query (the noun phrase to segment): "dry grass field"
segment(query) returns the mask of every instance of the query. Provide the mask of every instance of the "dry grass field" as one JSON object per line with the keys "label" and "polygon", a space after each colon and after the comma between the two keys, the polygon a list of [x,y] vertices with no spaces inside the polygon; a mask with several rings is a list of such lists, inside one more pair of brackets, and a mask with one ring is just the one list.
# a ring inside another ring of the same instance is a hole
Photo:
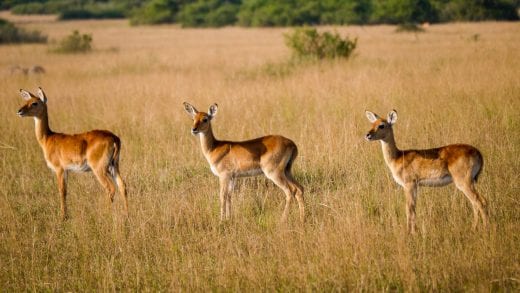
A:
{"label": "dry grass field", "polygon": [[[290,55],[282,36],[290,29],[181,29],[175,26],[131,27],[124,21],[89,21],[57,22],[50,18],[22,18],[20,26],[40,29],[56,41],[76,29],[93,35],[95,51],[85,55],[50,54],[46,45],[2,45],[0,54],[0,291],[410,291],[511,291],[520,290],[520,62],[520,23],[462,23],[430,26],[423,34],[395,33],[393,26],[337,27],[338,32],[359,38],[353,59],[287,66]],[[409,237],[406,232],[405,200],[402,189],[396,184],[384,162],[380,144],[365,141],[364,136],[370,125],[364,114],[365,108],[385,116],[394,107],[400,115],[394,130],[399,148],[427,148],[461,142],[474,145],[482,151],[485,163],[477,188],[489,200],[490,228],[471,231],[472,209],[467,199],[453,186],[420,189],[417,207],[417,235]],[[282,191],[263,177],[240,179],[233,195],[233,220],[219,224],[218,180],[211,172],[201,152],[198,138],[190,134],[191,122],[181,102],[188,101],[204,112],[213,101],[219,103],[219,114],[213,122],[214,133],[219,139],[242,140],[268,134],[281,134],[294,140],[300,151],[292,170],[305,188],[307,223],[300,225],[294,200],[287,225],[279,223],[285,201]],[[60,220],[58,191],[54,175],[47,167],[34,135],[34,122],[29,118],[19,118],[15,113],[22,104],[18,88],[32,90],[41,85],[47,94],[51,128],[58,132],[75,133],[97,128],[113,130],[122,140],[121,171],[129,191],[130,217],[124,218],[121,197],[110,206],[104,192],[91,173],[69,175],[69,218],[65,223]],[[41,64],[48,73],[38,76],[10,75],[8,69],[12,65],[27,66]]]}

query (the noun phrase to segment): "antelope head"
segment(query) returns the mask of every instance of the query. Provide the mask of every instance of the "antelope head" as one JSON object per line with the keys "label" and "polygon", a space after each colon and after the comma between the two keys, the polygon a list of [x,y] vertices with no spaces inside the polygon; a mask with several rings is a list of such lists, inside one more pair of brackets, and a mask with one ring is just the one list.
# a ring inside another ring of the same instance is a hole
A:
{"label": "antelope head", "polygon": [[381,140],[385,141],[388,138],[393,135],[392,131],[392,127],[395,123],[397,119],[397,113],[395,109],[388,113],[387,119],[380,118],[377,114],[366,110],[366,115],[368,119],[372,124],[372,127],[366,135],[365,137],[368,141]]}
{"label": "antelope head", "polygon": [[21,107],[17,113],[21,117],[41,117],[44,113],[46,109],[47,98],[40,86],[37,90],[37,96],[25,90],[20,89],[20,94],[22,98],[26,101],[24,106]]}
{"label": "antelope head", "polygon": [[217,113],[218,107],[216,103],[209,107],[208,113],[202,112],[197,111],[195,107],[185,101],[184,104],[185,110],[188,114],[193,120],[193,124],[191,130],[191,134],[196,135],[202,133],[206,133],[210,128],[210,122]]}

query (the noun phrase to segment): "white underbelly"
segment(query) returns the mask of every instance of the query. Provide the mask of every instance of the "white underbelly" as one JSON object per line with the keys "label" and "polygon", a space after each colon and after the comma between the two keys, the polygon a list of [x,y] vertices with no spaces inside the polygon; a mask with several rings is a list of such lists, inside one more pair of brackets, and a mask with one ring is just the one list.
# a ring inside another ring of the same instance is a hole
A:
{"label": "white underbelly", "polygon": [[235,176],[238,177],[243,177],[256,176],[261,174],[264,172],[259,168],[257,169],[252,169],[243,171],[239,171],[235,172]]}
{"label": "white underbelly", "polygon": [[66,166],[66,170],[74,172],[87,172],[91,170],[89,165],[86,163],[82,163],[84,164],[71,164]]}
{"label": "white underbelly", "polygon": [[[233,177],[246,177],[255,176],[263,174],[263,172],[259,167],[258,169],[240,170],[236,170],[231,173],[235,176]],[[213,174],[217,176],[219,176],[219,173],[216,167],[210,165],[210,168]]]}
{"label": "white underbelly", "polygon": [[443,177],[437,178],[428,178],[419,180],[418,184],[421,186],[429,186],[433,187],[438,186],[443,186],[451,183],[452,181],[452,177],[448,175]]}

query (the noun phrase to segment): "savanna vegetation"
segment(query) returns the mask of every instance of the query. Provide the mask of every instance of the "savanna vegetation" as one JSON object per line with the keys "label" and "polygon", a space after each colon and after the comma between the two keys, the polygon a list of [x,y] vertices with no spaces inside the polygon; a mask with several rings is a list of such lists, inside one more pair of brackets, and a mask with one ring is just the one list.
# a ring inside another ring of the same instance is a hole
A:
{"label": "savanna vegetation", "polygon": [[285,41],[287,45],[293,52],[293,57],[300,59],[324,59],[347,58],[354,52],[357,44],[357,39],[351,40],[348,36],[344,38],[337,32],[333,33],[326,31],[321,33],[315,28],[304,28],[296,28],[294,32],[285,34]]}
{"label": "savanna vegetation", "polygon": [[[284,42],[293,29],[269,28],[182,29],[173,25],[130,27],[126,20],[80,21],[60,22],[40,16],[22,18],[1,14],[26,30],[38,29],[56,41],[66,38],[74,30],[92,35],[94,50],[88,54],[53,54],[45,44],[0,45],[0,134],[0,287],[5,291],[341,291],[516,291],[520,289],[519,207],[520,133],[520,25],[513,22],[458,23],[432,25],[422,34],[397,33],[391,25],[335,27],[337,34],[357,39],[356,48],[350,57],[292,64],[289,71],[285,69],[292,53]],[[363,139],[370,125],[364,114],[367,109],[385,116],[393,108],[400,114],[394,130],[399,148],[426,148],[461,142],[476,146],[484,155],[484,167],[477,188],[489,200],[490,228],[471,231],[472,211],[470,204],[453,185],[441,188],[421,188],[417,206],[417,235],[410,237],[406,234],[405,198],[384,163],[380,144]],[[293,168],[296,179],[304,185],[307,216],[305,225],[299,224],[296,204],[292,206],[287,225],[279,222],[285,201],[282,191],[262,177],[239,180],[233,196],[233,219],[226,223],[219,223],[218,181],[203,158],[198,139],[190,134],[191,122],[181,104],[186,100],[202,111],[215,102],[219,104],[219,114],[212,122],[215,134],[219,139],[242,140],[268,134],[281,134],[295,141],[300,151]],[[47,167],[34,134],[34,121],[15,115],[22,102],[18,88],[32,90],[41,85],[47,93],[51,129],[71,134],[97,128],[111,130],[123,140],[120,167],[129,192],[129,219],[124,217],[121,197],[111,205],[92,174],[69,174],[69,220],[61,222],[57,185],[54,174]],[[5,67],[36,64],[45,66],[45,75],[11,75]],[[321,26],[317,32],[334,31]]]}
{"label": "savanna vegetation", "polygon": [[179,23],[187,27],[217,27],[230,25],[251,26],[285,26],[325,24],[348,24],[417,23],[428,22],[432,23],[454,21],[509,20],[518,20],[519,0],[325,0],[291,0],[287,1],[267,0],[150,0],[143,1],[128,0],[5,0],[0,5],[0,9],[10,9],[17,14],[59,14],[61,19],[118,18],[129,18],[132,24],[146,24]]}
{"label": "savanna vegetation", "polygon": [[27,30],[18,27],[12,23],[4,19],[0,18],[0,44],[17,43],[47,43],[47,36],[43,34],[37,30]]}
{"label": "savanna vegetation", "polygon": [[57,43],[51,51],[59,53],[86,53],[92,51],[92,43],[93,39],[92,35],[87,33],[83,34],[76,30],[69,34],[71,35],[66,36]]}

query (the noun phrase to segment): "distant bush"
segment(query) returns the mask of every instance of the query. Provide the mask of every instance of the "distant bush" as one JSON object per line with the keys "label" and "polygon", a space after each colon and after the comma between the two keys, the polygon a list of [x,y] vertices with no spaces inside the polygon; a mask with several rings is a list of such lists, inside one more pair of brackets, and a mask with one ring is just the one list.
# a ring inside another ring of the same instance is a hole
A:
{"label": "distant bush", "polygon": [[235,25],[260,27],[279,26],[293,26],[327,24],[386,24],[462,21],[503,20],[519,20],[520,0],[154,0],[0,0],[0,9],[11,9],[14,14],[60,14],[62,19],[95,18],[114,18],[129,17],[131,25],[150,24],[177,23],[190,27],[218,27],[228,25]]}
{"label": "distant bush", "polygon": [[473,0],[455,0],[451,1],[439,0],[434,0],[434,4],[436,4],[439,14],[439,21],[451,21],[455,20],[464,21],[500,20],[518,20],[519,18],[517,9],[520,2],[514,3],[513,1],[503,0],[489,0],[485,1],[481,0],[477,1]]}
{"label": "distant bush", "polygon": [[[238,15],[238,23],[243,26],[264,27],[281,26],[300,25],[304,23],[296,23],[295,20],[296,7],[295,3],[290,1],[262,0],[244,0],[244,1],[240,8]],[[311,24],[310,21],[306,24]]]}
{"label": "distant bush", "polygon": [[112,19],[125,18],[125,14],[122,9],[114,6],[102,5],[97,5],[95,6],[88,6],[81,8],[73,8],[64,10],[60,13],[59,18],[60,20],[81,19]]}
{"label": "distant bush", "polygon": [[196,2],[184,5],[178,14],[178,21],[185,27],[222,27],[222,26],[235,24],[237,20],[236,14],[237,15],[239,8],[239,4],[223,0],[213,0],[209,1],[199,0]]}
{"label": "distant bush", "polygon": [[131,15],[130,22],[133,25],[151,24],[155,24],[172,23],[176,21],[176,15],[180,9],[179,2],[175,0],[151,0],[146,2],[141,8],[135,9]]}
{"label": "distant bush", "polygon": [[237,19],[237,14],[240,6],[234,4],[228,3],[224,3],[226,4],[221,5],[213,11],[209,13],[206,17],[206,19],[208,26],[219,27],[227,25],[232,25],[236,23]]}
{"label": "distant bush", "polygon": [[[374,6],[374,12],[371,17],[371,22],[376,23],[388,23],[392,24],[409,23],[436,22],[438,21],[438,15],[437,11],[430,1],[432,0],[376,0]],[[437,0],[441,2],[445,0]]]}
{"label": "distant bush", "polygon": [[92,50],[92,34],[80,34],[76,29],[72,34],[67,36],[61,40],[56,48],[51,51],[59,53],[86,53]]}
{"label": "distant bush", "polygon": [[124,18],[129,7],[123,3],[109,2],[99,2],[83,3],[86,1],[68,0],[52,0],[54,1],[42,2],[33,2],[15,5],[11,10],[13,14],[59,14],[59,19],[63,20],[76,19],[99,19],[120,18]]}
{"label": "distant bush", "polygon": [[58,14],[63,11],[69,9],[76,7],[80,7],[80,2],[73,0],[53,0],[51,1],[31,2],[25,3],[21,3],[16,5],[11,8],[11,12],[14,14]]}
{"label": "distant bush", "polygon": [[0,44],[13,43],[47,43],[47,36],[43,35],[40,31],[28,31],[17,27],[10,22],[0,18]]}
{"label": "distant bush", "polygon": [[294,1],[260,0],[245,0],[240,9],[238,16],[238,23],[243,26],[263,27],[299,25],[308,24],[317,24],[319,21],[319,3],[315,2],[298,0]]}
{"label": "distant bush", "polygon": [[318,59],[331,58],[348,58],[352,53],[356,47],[357,39],[351,40],[347,37],[343,39],[338,33],[325,32],[320,34],[315,28],[298,28],[293,33],[285,34],[285,39],[287,46],[291,48],[295,57],[300,58],[313,58]]}
{"label": "distant bush", "polygon": [[373,11],[373,0],[368,0],[346,1],[344,0],[328,0],[321,3],[320,24],[363,24],[368,22]]}
{"label": "distant bush", "polygon": [[14,14],[48,14],[48,13],[44,4],[37,2],[33,2],[35,3],[20,4],[15,6],[10,11]]}

